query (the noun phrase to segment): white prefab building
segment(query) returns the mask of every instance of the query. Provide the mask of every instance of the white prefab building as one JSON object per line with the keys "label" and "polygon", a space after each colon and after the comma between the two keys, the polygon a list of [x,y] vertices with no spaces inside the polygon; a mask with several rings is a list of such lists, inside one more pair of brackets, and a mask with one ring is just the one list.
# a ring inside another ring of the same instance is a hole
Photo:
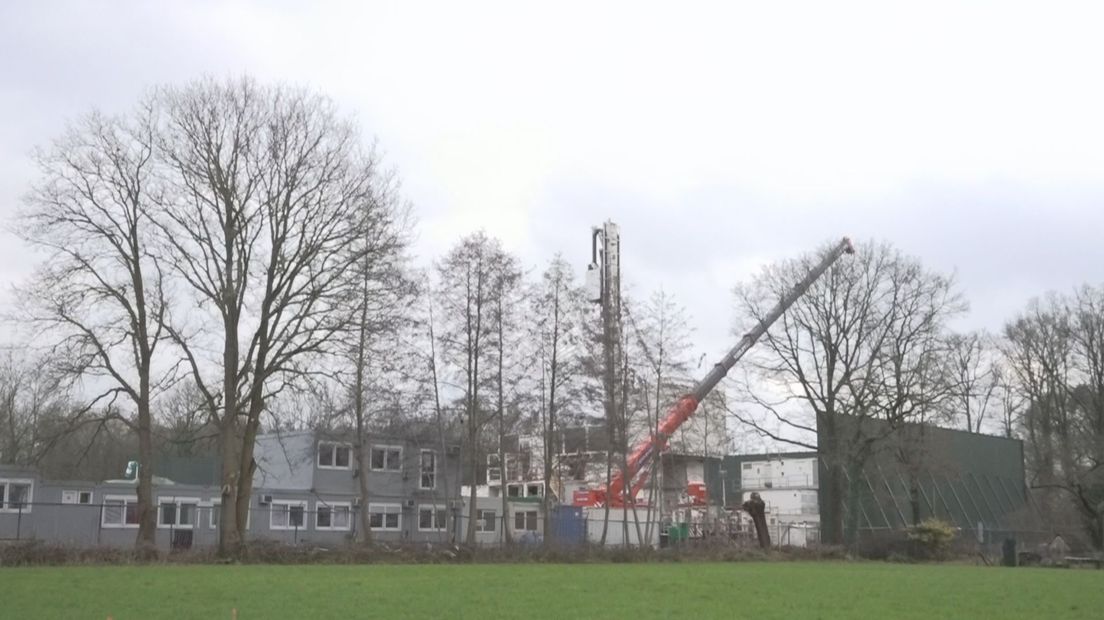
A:
{"label": "white prefab building", "polygon": [[757,492],[766,504],[768,514],[781,522],[793,523],[804,522],[819,522],[817,458],[813,456],[742,461],[740,477],[743,500],[749,499],[751,492]]}

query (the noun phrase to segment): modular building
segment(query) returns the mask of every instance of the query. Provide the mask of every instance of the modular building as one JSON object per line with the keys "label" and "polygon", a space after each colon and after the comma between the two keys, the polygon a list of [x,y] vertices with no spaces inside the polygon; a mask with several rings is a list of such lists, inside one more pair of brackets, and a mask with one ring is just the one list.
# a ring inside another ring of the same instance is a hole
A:
{"label": "modular building", "polygon": [[[355,539],[362,511],[367,511],[373,540],[396,542],[447,542],[455,539],[457,517],[462,506],[459,496],[459,450],[438,443],[375,436],[368,447],[368,505],[361,505],[355,452],[352,443],[309,431],[259,436],[255,453],[257,468],[247,516],[246,538],[321,545],[339,545]],[[76,546],[128,546],[134,543],[138,526],[136,480],[62,481],[44,479],[34,469],[0,465],[0,540],[34,539]],[[156,545],[163,550],[217,545],[222,490],[215,479],[206,484],[184,484],[155,475],[153,492],[157,513]]]}

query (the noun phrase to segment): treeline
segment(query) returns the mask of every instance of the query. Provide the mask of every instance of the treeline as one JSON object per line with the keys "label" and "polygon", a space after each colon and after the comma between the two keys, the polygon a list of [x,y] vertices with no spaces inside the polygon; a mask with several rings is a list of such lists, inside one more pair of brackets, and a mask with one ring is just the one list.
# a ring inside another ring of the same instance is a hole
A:
{"label": "treeline", "polygon": [[[539,266],[526,266],[498,240],[479,231],[463,237],[427,268],[411,254],[416,222],[394,172],[329,98],[305,90],[240,79],[155,88],[126,115],[89,114],[72,123],[56,141],[34,153],[39,173],[16,225],[23,239],[45,255],[37,271],[18,291],[17,323],[26,336],[0,367],[0,460],[66,472],[97,460],[109,472],[138,456],[139,547],[152,547],[156,513],[150,493],[155,454],[217,453],[222,466],[221,554],[240,554],[254,470],[253,441],[265,429],[314,428],[351,438],[361,458],[372,433],[427,432],[462,444],[467,481],[476,481],[487,454],[504,454],[506,437],[519,431],[547,436],[566,425],[602,420],[612,449],[606,475],[622,466],[628,444],[656,423],[694,374],[687,312],[663,290],[623,301],[620,355],[608,376],[598,307],[586,298],[571,262],[560,255]],[[830,470],[824,484],[841,504],[856,495],[857,473],[883,439],[844,419],[876,419],[892,432],[915,423],[931,423],[1025,439],[1031,485],[1044,493],[1043,509],[1076,517],[1099,547],[1104,499],[1104,289],[1091,287],[1032,303],[999,334],[957,333],[951,324],[968,309],[953,280],[886,244],[870,242],[836,264],[785,314],[673,442],[685,450],[714,454],[730,448],[726,417],[766,437],[819,450]],[[769,266],[734,293],[738,332],[760,318],[820,257],[815,253]],[[858,527],[854,517],[822,524],[826,541],[845,541]],[[555,464],[552,443],[545,441],[543,477],[549,483]],[[903,448],[901,459],[932,458]]]}
{"label": "treeline", "polygon": [[[0,381],[4,397],[0,460],[41,466],[45,472],[84,472],[93,461],[115,476],[125,459],[138,459],[138,547],[152,549],[156,515],[151,482],[157,453],[212,453],[222,462],[221,554],[240,554],[254,470],[253,441],[265,429],[316,428],[351,437],[361,457],[371,433],[431,432],[462,444],[473,481],[485,454],[502,450],[505,436],[519,432],[549,433],[563,425],[602,417],[620,451],[635,433],[629,426],[650,424],[686,378],[689,329],[685,313],[662,291],[634,305],[633,328],[625,330],[617,389],[632,396],[612,411],[603,410],[602,357],[596,354],[596,308],[585,300],[571,264],[559,256],[531,270],[484,232],[468,234],[428,269],[421,269],[410,251],[416,224],[396,175],[329,98],[305,90],[240,79],[155,88],[125,115],[89,114],[71,123],[58,139],[34,153],[40,174],[15,225],[22,238],[45,256],[33,276],[19,287],[16,323],[24,336],[7,357]],[[552,455],[546,451],[545,479],[549,480]]]}
{"label": "treeline", "polygon": [[[891,450],[912,475],[908,481],[914,521],[919,517],[920,473],[938,468],[940,455],[927,449],[915,428],[927,424],[1022,438],[1026,444],[1028,483],[1041,513],[1035,523],[1041,528],[1072,521],[1089,542],[1101,549],[1104,479],[1104,287],[1086,286],[1069,295],[1050,294],[1008,321],[1000,333],[958,332],[951,326],[968,308],[952,277],[934,271],[887,244],[863,243],[854,257],[840,261],[793,306],[747,358],[729,387],[739,402],[733,416],[766,436],[819,451],[829,474],[819,482],[836,504],[821,515],[824,539],[834,542],[853,542],[859,519],[857,504],[862,469],[876,450]],[[812,254],[769,267],[749,283],[736,288],[736,315],[746,321],[758,320],[783,291],[810,269],[819,256]]]}

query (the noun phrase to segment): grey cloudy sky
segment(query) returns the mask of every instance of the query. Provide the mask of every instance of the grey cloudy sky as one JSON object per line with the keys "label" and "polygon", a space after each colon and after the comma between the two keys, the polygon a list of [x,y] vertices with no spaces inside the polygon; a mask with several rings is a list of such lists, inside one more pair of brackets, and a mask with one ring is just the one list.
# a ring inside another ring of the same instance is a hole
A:
{"label": "grey cloudy sky", "polygon": [[[1090,2],[719,2],[617,3],[347,2],[42,2],[0,4],[0,216],[10,217],[34,175],[27,152],[60,133],[66,120],[92,109],[125,112],[151,84],[241,74],[308,85],[330,95],[378,139],[421,220],[418,253],[428,262],[462,234],[483,227],[536,267],[560,250],[581,269],[587,260],[589,227],[611,217],[622,227],[625,276],[638,293],[665,286],[689,309],[701,350],[713,356],[730,345],[731,287],[766,262],[797,254],[839,235],[888,240],[940,270],[955,270],[973,309],[963,326],[996,328],[1035,294],[1104,280],[1104,82],[1100,78],[1102,10]],[[15,238],[4,236],[0,245],[0,279],[11,284],[26,275],[34,260]]]}

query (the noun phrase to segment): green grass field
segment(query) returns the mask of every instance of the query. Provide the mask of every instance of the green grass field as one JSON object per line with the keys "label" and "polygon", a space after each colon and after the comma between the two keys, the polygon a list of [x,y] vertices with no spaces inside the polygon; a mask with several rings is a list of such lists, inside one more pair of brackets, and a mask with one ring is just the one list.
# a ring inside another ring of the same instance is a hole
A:
{"label": "green grass field", "polygon": [[785,618],[789,620],[824,618],[1004,618],[1104,618],[1104,571],[982,568],[967,566],[915,566],[877,563],[746,563],[712,564],[683,563],[679,564],[300,566],[188,566],[21,568],[0,569],[0,617],[7,618],[231,618],[231,609],[237,607],[240,619],[267,618],[547,618]]}

